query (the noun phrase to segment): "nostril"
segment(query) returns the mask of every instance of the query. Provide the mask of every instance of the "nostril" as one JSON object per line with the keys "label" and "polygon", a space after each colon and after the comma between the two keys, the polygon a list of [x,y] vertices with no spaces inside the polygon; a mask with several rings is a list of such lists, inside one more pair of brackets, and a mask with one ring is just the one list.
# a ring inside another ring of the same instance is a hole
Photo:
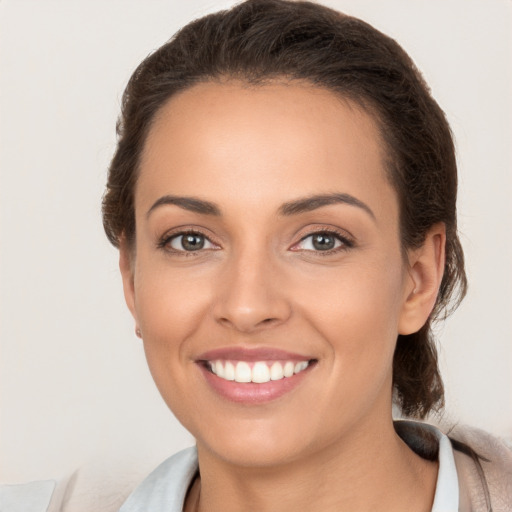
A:
{"label": "nostril", "polygon": [[238,330],[242,331],[247,332],[263,328],[271,327],[281,322],[279,319],[273,317],[265,318],[259,321],[258,320],[254,321],[250,319],[244,318],[231,319],[228,317],[220,317],[217,321],[222,325],[226,327],[232,327]]}
{"label": "nostril", "polygon": [[261,320],[257,325],[261,327],[264,326],[269,326],[274,325],[280,323],[280,320],[277,318],[268,318]]}
{"label": "nostril", "polygon": [[287,321],[291,313],[290,306],[287,301],[281,298],[269,300],[267,296],[255,297],[250,296],[246,297],[240,296],[233,292],[233,294],[224,300],[219,300],[214,306],[212,312],[216,322],[225,327],[233,328],[242,332],[248,332],[260,329],[267,329],[278,325]]}

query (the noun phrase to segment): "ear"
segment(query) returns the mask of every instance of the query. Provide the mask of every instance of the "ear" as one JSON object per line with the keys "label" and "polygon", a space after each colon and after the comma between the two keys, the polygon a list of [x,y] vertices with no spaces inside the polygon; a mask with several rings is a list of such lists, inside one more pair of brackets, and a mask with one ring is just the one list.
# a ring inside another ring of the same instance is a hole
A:
{"label": "ear", "polygon": [[135,306],[134,275],[134,260],[133,249],[129,245],[125,238],[123,237],[120,242],[119,251],[119,265],[122,278],[125,301],[136,322],[137,320]]}
{"label": "ear", "polygon": [[421,247],[411,250],[408,254],[409,266],[406,281],[404,302],[399,321],[398,330],[399,334],[405,335],[417,332],[426,322],[434,307],[444,272],[445,256],[446,231],[444,223],[438,223],[431,227],[427,234],[424,242]]}

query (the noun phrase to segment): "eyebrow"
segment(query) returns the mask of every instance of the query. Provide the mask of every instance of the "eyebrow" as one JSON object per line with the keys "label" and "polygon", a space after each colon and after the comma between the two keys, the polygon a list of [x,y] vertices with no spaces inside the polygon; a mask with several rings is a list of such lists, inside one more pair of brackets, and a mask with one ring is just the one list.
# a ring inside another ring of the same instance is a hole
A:
{"label": "eyebrow", "polygon": [[357,207],[363,210],[371,216],[373,220],[376,220],[375,215],[368,205],[350,194],[340,193],[335,193],[331,194],[327,194],[315,195],[288,202],[282,205],[279,210],[279,214],[286,216],[294,215],[315,210],[322,207],[335,204],[345,204]]}
{"label": "eyebrow", "polygon": [[151,206],[146,215],[147,217],[156,209],[164,205],[175,205],[183,209],[196,213],[207,215],[220,216],[221,214],[219,207],[214,203],[196,198],[167,195],[160,198]]}
{"label": "eyebrow", "polygon": [[[337,204],[345,204],[357,207],[368,213],[375,220],[376,218],[372,210],[363,202],[350,194],[342,193],[333,193],[331,194],[323,194],[310,196],[289,202],[285,203],[279,208],[278,213],[284,216],[290,216],[312,211],[322,207]],[[205,215],[220,216],[222,211],[215,203],[197,198],[180,196],[165,195],[160,198],[151,206],[146,215],[147,217],[156,209],[165,205],[174,205],[189,211]]]}

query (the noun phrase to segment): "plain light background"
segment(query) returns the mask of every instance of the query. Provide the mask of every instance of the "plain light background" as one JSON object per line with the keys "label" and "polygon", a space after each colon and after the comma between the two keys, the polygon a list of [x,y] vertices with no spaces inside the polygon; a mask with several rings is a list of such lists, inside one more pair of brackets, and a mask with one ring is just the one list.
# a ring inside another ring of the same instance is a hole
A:
{"label": "plain light background", "polygon": [[[124,305],[116,253],[102,233],[100,205],[108,164],[115,146],[115,124],[124,85],[138,62],[192,18],[232,5],[233,1],[85,0],[56,1],[0,0],[0,401],[0,480],[6,483],[54,477],[96,459],[110,465],[143,463],[147,469],[193,440],[168,411],[153,384],[146,365],[141,344],[133,333],[133,322]],[[460,225],[471,289],[465,302],[440,331],[440,360],[447,390],[446,421],[468,423],[502,436],[512,437],[512,201],[512,98],[512,2],[508,0],[331,0],[323,3],[362,18],[398,40],[416,61],[448,117],[456,137],[460,172]]]}

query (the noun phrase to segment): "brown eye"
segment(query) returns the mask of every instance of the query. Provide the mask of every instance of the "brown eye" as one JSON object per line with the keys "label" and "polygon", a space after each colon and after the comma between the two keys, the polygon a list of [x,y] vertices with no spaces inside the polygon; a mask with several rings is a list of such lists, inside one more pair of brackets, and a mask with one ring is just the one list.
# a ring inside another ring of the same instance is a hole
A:
{"label": "brown eye", "polygon": [[325,233],[318,233],[311,237],[312,246],[317,250],[322,251],[329,250],[335,248],[336,241],[336,237],[331,234]]}
{"label": "brown eye", "polygon": [[346,245],[349,245],[346,240],[342,239],[339,235],[328,232],[317,232],[303,238],[296,247],[300,250],[313,251],[327,251],[339,248]]}
{"label": "brown eye", "polygon": [[210,249],[215,246],[203,235],[198,233],[184,233],[175,236],[171,239],[169,244],[171,248],[177,251],[185,251],[189,252],[196,251],[203,249]]}

